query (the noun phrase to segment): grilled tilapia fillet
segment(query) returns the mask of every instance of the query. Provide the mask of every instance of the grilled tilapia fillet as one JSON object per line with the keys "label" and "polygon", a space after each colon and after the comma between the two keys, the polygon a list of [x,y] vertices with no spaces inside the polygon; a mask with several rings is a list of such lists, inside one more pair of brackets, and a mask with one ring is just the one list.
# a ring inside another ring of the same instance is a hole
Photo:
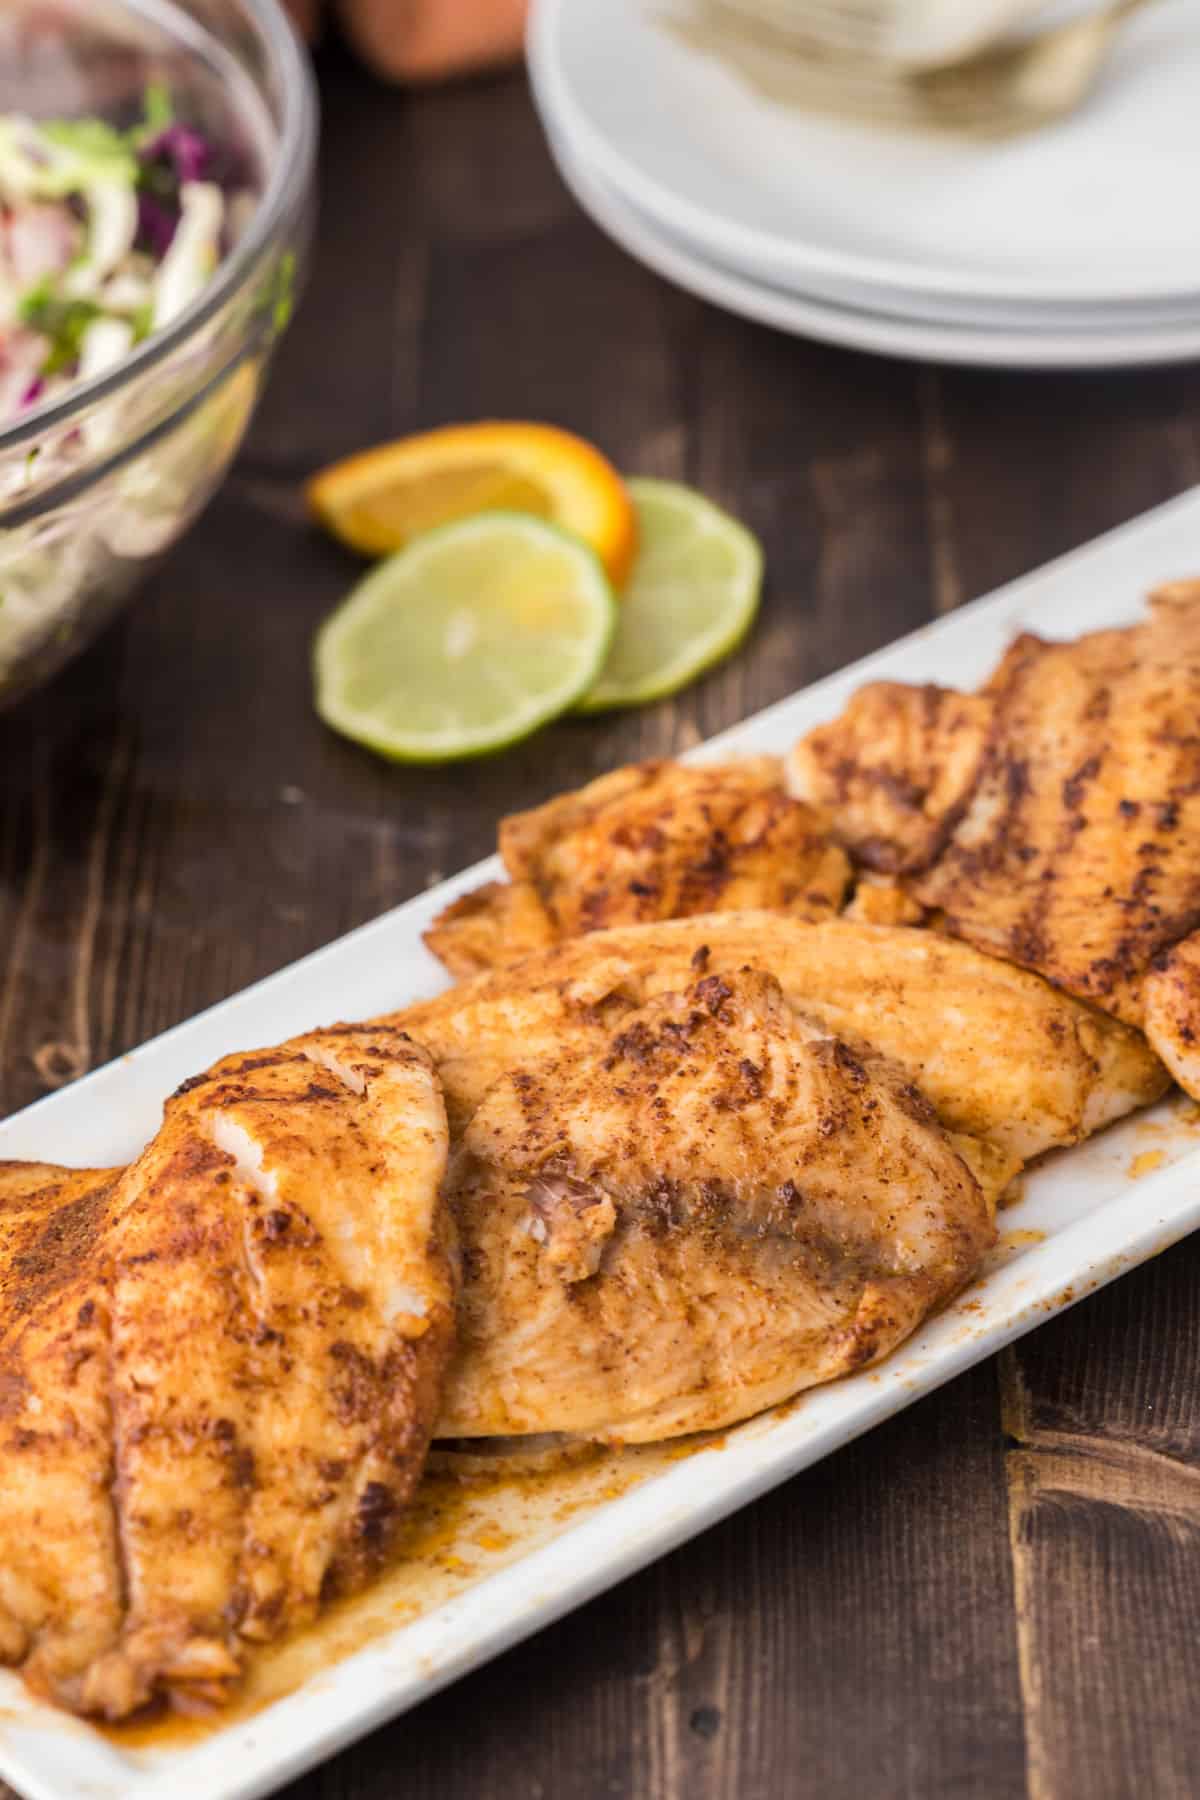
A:
{"label": "grilled tilapia fillet", "polygon": [[70,1171],[30,1162],[0,1166],[0,1662],[23,1664],[34,1688],[76,1705],[83,1675],[120,1637],[124,1605],[115,1496],[109,1266],[105,1248],[119,1171]]}
{"label": "grilled tilapia fillet", "polygon": [[937,856],[967,806],[976,785],[993,720],[994,704],[988,695],[963,694],[929,684],[919,687],[883,681],[862,686],[833,723],[816,728],[794,746],[786,767],[790,791],[823,807],[839,840],[849,847],[859,868],[889,874],[928,867]]}
{"label": "grilled tilapia fillet", "polygon": [[119,1719],[161,1695],[184,1709],[220,1702],[238,1679],[247,1641],[270,1639],[310,1619],[324,1598],[359,1586],[381,1563],[422,1467],[453,1334],[449,1221],[438,1195],[448,1153],[444,1108],[428,1057],[398,1031],[382,1026],[319,1031],[276,1049],[227,1058],[170,1099],[160,1133],[128,1171],[72,1174],[19,1164],[0,1177],[0,1460],[0,1653],[40,1692],[81,1712]]}
{"label": "grilled tilapia fillet", "polygon": [[728,1425],[805,1388],[876,1361],[969,1278],[995,1237],[989,1206],[927,1104],[886,1062],[857,1056],[836,1037],[793,1012],[774,977],[752,970],[698,976],[684,991],[662,993],[642,1006],[618,1002],[586,1048],[571,1040],[559,1055],[526,1061],[514,1043],[510,1068],[486,1093],[457,1146],[449,1185],[466,1267],[459,1340],[439,1429],[452,1437],[566,1432],[631,1443]]}
{"label": "grilled tilapia fillet", "polygon": [[447,907],[426,934],[426,941],[457,979],[498,967],[560,940],[605,928],[719,911],[765,908],[795,917],[825,918],[839,911],[849,882],[849,864],[820,814],[786,794],[781,763],[771,757],[757,757],[700,767],[656,760],[623,768],[531,811],[509,817],[500,824],[499,847],[511,881],[488,884]]}
{"label": "grilled tilapia fillet", "polygon": [[943,929],[1027,968],[1147,1032],[1169,1066],[1193,1093],[1200,1093],[1191,1059],[1200,1040],[1200,998],[1180,976],[1194,953],[1174,951],[1200,924],[1200,581],[1160,588],[1143,623],[1055,644],[1025,633],[1015,641],[980,696],[892,686],[863,689],[838,720],[803,739],[789,761],[789,783],[799,796],[829,808],[840,837],[861,865],[897,872],[906,895],[934,913]]}
{"label": "grilled tilapia fillet", "polygon": [[582,937],[405,1010],[394,1017],[432,1054],[443,1084],[453,1132],[461,1132],[488,1089],[514,1065],[586,1051],[616,1012],[686,986],[700,967],[727,977],[749,964],[776,977],[790,1009],[847,1042],[856,1053],[885,1055],[929,1098],[946,1130],[963,1136],[962,1148],[991,1195],[998,1194],[1025,1161],[1050,1148],[1077,1141],[1163,1093],[1169,1079],[1138,1033],[1006,962],[925,930],[854,923],[838,917],[815,925],[751,911],[627,928]]}

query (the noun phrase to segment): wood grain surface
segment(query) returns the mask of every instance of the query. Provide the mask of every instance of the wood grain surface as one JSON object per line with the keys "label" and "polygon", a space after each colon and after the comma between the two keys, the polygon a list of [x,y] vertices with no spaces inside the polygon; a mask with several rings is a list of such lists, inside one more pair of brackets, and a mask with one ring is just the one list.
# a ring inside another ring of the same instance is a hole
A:
{"label": "wood grain surface", "polygon": [[[0,720],[0,1111],[10,1111],[391,906],[490,849],[496,816],[631,758],[680,748],[1200,480],[1200,368],[1085,376],[960,372],[858,356],[753,328],[673,290],[627,259],[581,217],[552,171],[520,76],[411,98],[375,86],[335,51],[324,62],[325,137],[319,262],[251,440],[224,492],[135,610],[48,691]],[[288,1800],[574,1800],[896,1796],[1119,1800],[1200,1792],[1200,1382],[1200,1244],[1190,1241],[294,1785]],[[625,469],[690,479],[742,517],[766,542],[770,583],[760,628],[740,658],[676,701],[633,716],[564,724],[496,760],[438,773],[390,768],[321,730],[309,707],[308,640],[355,572],[350,559],[303,524],[297,483],[320,462],[417,426],[491,414],[554,419],[596,438]]]}

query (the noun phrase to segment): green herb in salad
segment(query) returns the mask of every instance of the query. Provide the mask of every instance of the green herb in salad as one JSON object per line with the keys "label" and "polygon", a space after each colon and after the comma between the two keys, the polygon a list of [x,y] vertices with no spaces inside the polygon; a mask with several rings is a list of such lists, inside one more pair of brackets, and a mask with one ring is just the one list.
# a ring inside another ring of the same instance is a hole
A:
{"label": "green herb in salad", "polygon": [[156,81],[148,84],[144,92],[142,122],[129,135],[135,148],[140,148],[175,123],[176,115],[169,88],[164,82]]}
{"label": "green herb in salad", "polygon": [[43,137],[75,159],[72,173],[79,177],[86,173],[90,183],[103,179],[131,185],[137,179],[137,159],[128,134],[120,132],[102,120],[93,118],[44,122],[40,127]]}
{"label": "green herb in salad", "polygon": [[96,320],[105,316],[101,307],[88,300],[65,300],[55,295],[38,292],[37,298],[28,295],[22,306],[23,323],[46,339],[49,347],[40,370],[42,378],[49,378],[73,367],[81,357],[84,338],[88,329]]}

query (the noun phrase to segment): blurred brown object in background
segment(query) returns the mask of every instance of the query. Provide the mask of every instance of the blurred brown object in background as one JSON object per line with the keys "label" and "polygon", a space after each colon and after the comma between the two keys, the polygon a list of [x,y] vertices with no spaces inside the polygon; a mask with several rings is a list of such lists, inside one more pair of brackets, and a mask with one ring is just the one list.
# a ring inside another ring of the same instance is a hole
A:
{"label": "blurred brown object in background", "polygon": [[[417,83],[435,81],[517,60],[521,51],[528,0],[337,0],[336,13],[352,45],[375,72],[387,80]],[[286,0],[300,29],[310,39],[316,35],[322,10],[322,0]]]}
{"label": "blurred brown object in background", "polygon": [[316,35],[322,10],[323,0],[285,0],[285,9],[289,11],[302,35],[310,42]]}

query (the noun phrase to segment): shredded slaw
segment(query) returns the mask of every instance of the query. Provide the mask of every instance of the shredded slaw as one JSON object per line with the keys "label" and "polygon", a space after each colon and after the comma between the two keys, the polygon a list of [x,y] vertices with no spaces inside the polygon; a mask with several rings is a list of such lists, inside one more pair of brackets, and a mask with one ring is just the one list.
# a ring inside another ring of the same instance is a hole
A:
{"label": "shredded slaw", "polygon": [[229,159],[198,127],[176,120],[170,95],[158,86],[147,90],[141,120],[126,131],[98,118],[40,121],[16,114],[0,115],[0,427],[57,398],[76,382],[107,372],[147,335],[173,321],[207,285],[228,246],[230,210],[240,199],[230,180]]}
{"label": "shredded slaw", "polygon": [[[168,91],[151,86],[136,124],[124,129],[97,117],[46,121],[0,112],[0,429],[33,415],[77,384],[114,370],[143,339],[174,322],[205,289],[257,204],[247,156],[177,117]],[[257,391],[258,373],[240,369],[171,435],[63,505],[0,532],[0,691],[28,659],[70,639],[82,618],[103,615],[129,587],[132,567],[161,553],[201,505],[239,436]],[[0,510],[38,485],[70,474],[116,443],[131,420],[122,397],[0,461]],[[192,364],[209,354],[203,337],[189,351]]]}

